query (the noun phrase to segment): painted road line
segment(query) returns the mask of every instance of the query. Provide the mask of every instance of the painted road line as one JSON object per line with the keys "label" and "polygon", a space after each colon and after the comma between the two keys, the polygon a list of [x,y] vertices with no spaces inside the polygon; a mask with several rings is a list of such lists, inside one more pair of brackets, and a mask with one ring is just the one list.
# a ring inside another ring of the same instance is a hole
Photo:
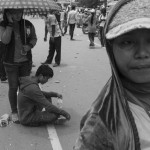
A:
{"label": "painted road line", "polygon": [[49,133],[49,139],[51,143],[53,150],[62,150],[62,147],[59,140],[56,130],[54,126],[55,125],[47,125],[48,135]]}
{"label": "painted road line", "polygon": [[[56,130],[54,126],[55,125],[47,125],[47,129],[49,137],[49,139],[51,143],[53,150],[62,150],[62,147],[59,140]],[[42,88],[40,84],[39,85],[39,86],[42,91]]]}

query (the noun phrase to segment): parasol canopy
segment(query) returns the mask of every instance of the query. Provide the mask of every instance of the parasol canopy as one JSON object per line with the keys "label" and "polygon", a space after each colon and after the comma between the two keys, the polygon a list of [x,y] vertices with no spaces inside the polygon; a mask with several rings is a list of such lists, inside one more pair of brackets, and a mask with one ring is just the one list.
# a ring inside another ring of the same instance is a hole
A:
{"label": "parasol canopy", "polygon": [[23,8],[25,13],[36,14],[34,13],[42,14],[46,14],[51,10],[55,10],[60,11],[61,9],[61,7],[53,0],[0,0],[0,7],[1,13],[3,9],[16,9]]}

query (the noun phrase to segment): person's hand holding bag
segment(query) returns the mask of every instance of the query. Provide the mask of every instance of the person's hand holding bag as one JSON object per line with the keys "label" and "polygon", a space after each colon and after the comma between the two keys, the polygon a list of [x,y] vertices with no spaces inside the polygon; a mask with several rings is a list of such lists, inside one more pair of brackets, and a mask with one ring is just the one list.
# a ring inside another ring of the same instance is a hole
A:
{"label": "person's hand holding bag", "polygon": [[32,48],[28,45],[23,45],[23,48],[21,53],[22,55],[26,55],[28,51],[32,50],[30,49]]}

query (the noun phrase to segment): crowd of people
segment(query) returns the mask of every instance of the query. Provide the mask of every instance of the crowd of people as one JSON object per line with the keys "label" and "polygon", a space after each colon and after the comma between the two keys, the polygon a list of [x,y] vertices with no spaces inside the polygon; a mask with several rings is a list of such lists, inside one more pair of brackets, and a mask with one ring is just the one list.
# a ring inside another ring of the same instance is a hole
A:
{"label": "crowd of people", "polygon": [[37,42],[36,32],[33,24],[29,21],[22,18],[23,14],[23,9],[4,9],[3,19],[0,24],[0,52],[1,66],[0,64],[1,78],[5,76],[8,80],[9,89],[8,96],[12,112],[11,117],[13,122],[28,126],[38,126],[49,123],[58,123],[59,119],[62,117],[67,120],[71,118],[70,114],[61,108],[56,107],[52,102],[52,97],[62,98],[61,93],[43,91],[38,84],[45,84],[48,80],[52,78],[54,74],[52,68],[47,64],[51,64],[56,51],[54,67],[58,67],[61,62],[61,37],[66,34],[68,25],[69,29],[70,41],[74,40],[74,29],[77,23],[78,26],[77,20],[79,14],[81,15],[84,21],[82,25],[87,23],[89,42],[90,40],[90,46],[94,46],[94,39],[96,32],[97,21],[100,23],[101,45],[106,47],[107,52],[111,67],[112,75],[96,99],[87,113],[83,117],[80,124],[80,133],[73,150],[118,150],[122,149],[127,150],[150,150],[150,113],[150,104],[149,100],[150,92],[149,86],[150,78],[150,8],[150,1],[146,0],[120,0],[114,7],[107,16],[106,9],[91,9],[90,11],[84,10],[82,15],[76,10],[74,5],[70,10],[63,10],[61,14],[53,10],[49,14],[45,16],[45,30],[44,41],[47,41],[47,34],[50,34],[49,45],[49,53],[45,62],[42,63],[38,68],[34,76],[30,76],[33,62],[32,61],[32,50]]}
{"label": "crowd of people", "polygon": [[[77,8],[73,5],[72,6],[62,10],[61,12],[53,10],[51,10],[48,14],[40,16],[40,17],[44,18],[45,23],[44,32],[44,41],[48,41],[47,37],[49,33],[50,36],[49,41],[49,49],[47,58],[37,70],[38,73],[33,77],[29,77],[32,70],[33,65],[32,56],[32,49],[36,45],[37,41],[37,37],[35,29],[33,24],[29,21],[23,18],[23,9],[4,9],[3,18],[0,23],[0,45],[1,49],[0,54],[0,76],[1,82],[8,81],[9,89],[8,93],[8,97],[11,108],[11,118],[14,123],[20,123],[26,125],[37,126],[41,124],[50,122],[55,121],[62,116],[69,120],[70,116],[67,112],[58,108],[53,105],[51,101],[51,97],[56,97],[61,98],[60,94],[52,92],[48,93],[43,92],[38,85],[39,83],[43,84],[53,77],[53,71],[48,65],[52,63],[53,58],[55,62],[53,67],[58,67],[61,63],[61,46],[62,38],[67,32],[68,27],[69,31],[70,40],[74,40],[74,30],[76,26],[79,27],[87,23],[88,37],[90,42],[90,46],[94,46],[94,38],[96,33],[97,27],[101,13],[99,7],[96,9],[92,9],[88,10],[86,7],[84,10],[75,9]],[[42,105],[42,107],[46,107],[46,111],[42,112],[38,105]],[[32,107],[24,107],[25,105],[30,105],[33,104]],[[43,72],[44,68],[47,68],[47,72]],[[30,97],[29,100],[24,100],[26,97]],[[29,85],[23,82],[29,82]],[[24,101],[30,101],[28,104]],[[32,92],[33,96],[29,96]],[[53,116],[48,118],[48,115]],[[80,19],[80,25],[78,24]],[[36,88],[32,88],[35,86],[36,84]],[[39,119],[43,117],[43,120]],[[41,93],[41,96],[38,94]],[[43,101],[42,103],[39,101]],[[27,90],[30,89],[30,91]]]}

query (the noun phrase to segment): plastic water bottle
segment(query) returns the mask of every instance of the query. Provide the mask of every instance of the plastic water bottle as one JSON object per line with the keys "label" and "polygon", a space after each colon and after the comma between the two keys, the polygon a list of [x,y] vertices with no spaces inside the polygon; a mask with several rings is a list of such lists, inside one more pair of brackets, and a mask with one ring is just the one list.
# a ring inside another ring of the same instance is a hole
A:
{"label": "plastic water bottle", "polygon": [[0,121],[0,126],[2,127],[6,127],[9,123],[10,118],[9,114],[5,114],[1,116]]}
{"label": "plastic water bottle", "polygon": [[63,104],[63,100],[59,98],[57,100],[57,107],[61,109]]}

